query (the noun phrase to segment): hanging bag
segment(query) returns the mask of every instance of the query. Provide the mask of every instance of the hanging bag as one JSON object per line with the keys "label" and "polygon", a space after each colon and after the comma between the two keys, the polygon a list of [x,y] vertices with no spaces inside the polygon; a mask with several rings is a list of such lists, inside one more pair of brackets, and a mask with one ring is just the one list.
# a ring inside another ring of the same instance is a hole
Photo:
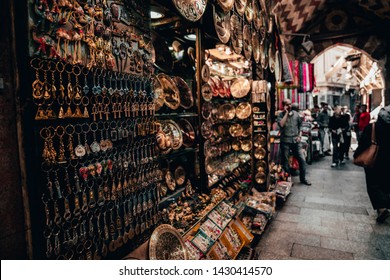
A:
{"label": "hanging bag", "polygon": [[354,159],[353,163],[356,165],[366,168],[371,168],[374,166],[378,152],[379,148],[376,141],[375,124],[375,123],[372,124],[371,141],[371,145],[359,155]]}

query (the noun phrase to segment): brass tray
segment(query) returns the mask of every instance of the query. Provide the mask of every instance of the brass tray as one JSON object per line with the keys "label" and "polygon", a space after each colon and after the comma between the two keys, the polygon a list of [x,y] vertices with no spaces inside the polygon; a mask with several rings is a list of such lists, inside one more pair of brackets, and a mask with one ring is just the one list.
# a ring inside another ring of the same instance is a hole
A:
{"label": "brass tray", "polygon": [[236,117],[241,120],[246,119],[250,116],[252,112],[250,103],[248,102],[241,102],[236,108]]}
{"label": "brass tray", "polygon": [[252,48],[253,50],[252,43],[252,36],[250,28],[250,25],[245,25],[243,29],[243,43],[244,55],[247,60],[250,60],[252,56]]}
{"label": "brass tray", "polygon": [[175,192],[176,186],[176,181],[171,171],[167,170],[167,172],[165,174],[165,181],[167,186],[169,190],[173,192],[174,190]]}
{"label": "brass tray", "polygon": [[182,146],[183,142],[183,138],[182,133],[180,128],[176,122],[172,120],[167,120],[165,123],[169,128],[170,129],[173,141],[172,144],[172,148],[173,150],[177,150]]}
{"label": "brass tray", "polygon": [[180,105],[180,95],[179,90],[172,79],[167,75],[162,73],[161,73],[157,75],[157,77],[161,84],[164,94],[164,101],[166,106],[173,110],[176,110]]}
{"label": "brass tray", "polygon": [[154,260],[188,260],[188,254],[181,236],[177,230],[173,226],[166,224],[162,224],[155,229],[152,234],[149,241],[149,259]]}
{"label": "brass tray", "polygon": [[266,161],[262,160],[260,160],[256,162],[256,170],[261,172],[265,172],[266,168],[267,168],[267,164]]}
{"label": "brass tray", "polygon": [[266,141],[266,137],[264,135],[260,134],[256,134],[254,137],[253,142],[254,142],[254,146],[257,147],[265,147],[266,143],[267,143]]}
{"label": "brass tray", "polygon": [[227,12],[231,11],[234,5],[235,0],[217,0],[218,3],[221,8],[226,12]]}
{"label": "brass tray", "polygon": [[230,19],[231,25],[231,42],[233,50],[236,54],[241,54],[243,45],[243,35],[242,22],[240,18],[235,14],[233,14]]}
{"label": "brass tray", "polygon": [[207,83],[205,84],[203,84],[201,91],[203,99],[206,101],[211,101],[211,100],[213,96],[213,94],[211,86]]}
{"label": "brass tray", "polygon": [[228,43],[228,42],[230,38],[231,31],[230,20],[230,15],[229,13],[225,14],[221,12],[219,12],[214,6],[213,14],[214,24],[215,30],[220,41],[224,44]]}
{"label": "brass tray", "polygon": [[218,109],[219,117],[220,119],[225,120],[230,120],[234,119],[236,112],[236,110],[233,104],[229,103],[225,103],[225,104],[220,105]]}
{"label": "brass tray", "polygon": [[250,139],[244,139],[246,140],[241,140],[241,149],[245,152],[247,152],[251,150],[252,148],[252,143]]}
{"label": "brass tray", "polygon": [[244,15],[247,3],[247,0],[235,0],[235,6],[237,13],[241,16],[243,16]]}
{"label": "brass tray", "polygon": [[259,184],[263,184],[265,183],[267,178],[265,173],[263,172],[260,172],[256,173],[255,177],[255,181]]}
{"label": "brass tray", "polygon": [[172,0],[173,3],[182,16],[188,20],[194,22],[199,20],[205,12],[207,4],[207,0]]}
{"label": "brass tray", "polygon": [[255,150],[254,155],[256,159],[264,159],[266,155],[266,150],[262,147],[257,147]]}
{"label": "brass tray", "polygon": [[194,102],[192,92],[187,83],[181,77],[175,76],[173,79],[173,80],[176,84],[177,88],[178,88],[180,96],[180,106],[184,108],[185,109],[189,109],[193,106]]}
{"label": "brass tray", "polygon": [[[247,3],[245,11],[245,16],[249,24],[250,23],[251,23],[253,19],[254,15],[253,4],[253,0],[249,0],[247,0]],[[256,0],[254,0],[254,1],[258,1]]]}
{"label": "brass tray", "polygon": [[177,123],[179,126],[182,134],[183,140],[183,146],[187,148],[193,146],[196,137],[195,132],[195,131],[192,125],[189,121],[185,119],[182,119],[177,122]]}
{"label": "brass tray", "polygon": [[236,123],[237,124],[232,124],[229,128],[229,132],[232,137],[240,137],[242,135],[243,131],[243,129],[241,125]]}
{"label": "brass tray", "polygon": [[251,87],[251,85],[248,79],[242,78],[236,78],[231,85],[230,88],[231,95],[235,98],[242,98],[246,96],[249,92]]}

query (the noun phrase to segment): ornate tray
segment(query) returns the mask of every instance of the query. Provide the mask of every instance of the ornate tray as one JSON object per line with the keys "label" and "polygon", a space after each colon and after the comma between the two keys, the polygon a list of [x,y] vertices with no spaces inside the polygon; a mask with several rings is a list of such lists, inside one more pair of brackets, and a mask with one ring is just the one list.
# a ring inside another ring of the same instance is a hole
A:
{"label": "ornate tray", "polygon": [[219,117],[220,119],[225,120],[230,120],[234,119],[236,111],[236,110],[233,104],[229,103],[224,103],[226,104],[223,104],[218,107]]}
{"label": "ornate tray", "polygon": [[247,3],[247,0],[235,0],[235,6],[237,13],[241,16],[243,16],[244,15]]}
{"label": "ornate tray", "polygon": [[217,0],[218,3],[221,8],[226,12],[227,12],[231,11],[234,5],[235,0]]}
{"label": "ornate tray", "polygon": [[162,73],[161,73],[156,76],[159,80],[164,93],[164,99],[165,105],[171,109],[176,110],[180,105],[180,95],[179,90],[172,79],[167,75]]}
{"label": "ornate tray", "polygon": [[204,13],[207,5],[207,0],[172,0],[172,1],[176,8],[187,20],[195,22],[196,21],[200,19]]}
{"label": "ornate tray", "polygon": [[243,46],[244,51],[244,55],[247,60],[250,60],[252,56],[252,36],[250,28],[250,25],[245,25],[243,31],[243,41],[244,45]]}
{"label": "ornate tray", "polygon": [[235,98],[242,98],[246,96],[249,92],[251,87],[251,85],[248,79],[242,78],[236,78],[233,82],[230,88],[231,95]]}
{"label": "ornate tray", "polygon": [[243,33],[242,24],[241,20],[237,15],[233,14],[230,19],[231,27],[231,41],[233,50],[236,54],[240,54],[242,52],[243,42]]}
{"label": "ornate tray", "polygon": [[173,141],[172,144],[172,148],[173,150],[177,150],[182,146],[183,142],[183,138],[181,130],[177,123],[172,120],[169,120],[165,122],[166,124],[169,128],[170,129]]}
{"label": "ornate tray", "polygon": [[229,41],[231,32],[230,19],[230,15],[229,13],[225,14],[221,12],[219,12],[214,6],[213,14],[215,30],[220,41],[225,44]]}
{"label": "ornate tray", "polygon": [[242,135],[243,131],[243,127],[239,124],[235,123],[237,124],[232,124],[229,128],[229,132],[232,137],[240,137]]}
{"label": "ornate tray", "polygon": [[182,134],[183,142],[183,146],[187,148],[192,146],[194,144],[196,135],[195,136],[195,131],[193,127],[189,121],[185,119],[182,119],[178,121],[178,124],[180,128]]}
{"label": "ornate tray", "polygon": [[266,150],[262,147],[257,147],[255,150],[254,155],[256,159],[264,159],[266,155]]}
{"label": "ornate tray", "polygon": [[254,15],[253,4],[253,0],[247,0],[247,3],[245,11],[245,16],[249,24],[250,23],[251,23],[253,19]]}
{"label": "ornate tray", "polygon": [[149,259],[154,260],[188,260],[188,254],[181,236],[177,230],[173,226],[166,224],[162,224],[156,228],[153,232],[149,242]]}
{"label": "ornate tray", "polygon": [[254,137],[253,142],[254,142],[254,146],[257,147],[265,147],[266,143],[266,137],[264,135],[260,134],[256,134]]}
{"label": "ornate tray", "polygon": [[246,119],[250,116],[252,112],[250,103],[246,102],[241,102],[236,108],[236,117],[241,120]]}
{"label": "ornate tray", "polygon": [[253,53],[253,57],[256,63],[259,63],[260,61],[261,54],[260,51],[260,40],[257,32],[253,31],[252,34],[252,43]]}
{"label": "ornate tray", "polygon": [[213,94],[211,86],[207,83],[205,84],[203,84],[201,91],[203,99],[206,101],[211,101],[211,100],[213,96]]}
{"label": "ornate tray", "polygon": [[175,76],[173,79],[174,83],[175,82],[180,94],[180,106],[184,108],[185,109],[189,109],[193,106],[194,102],[191,89],[190,89],[188,85],[181,77]]}

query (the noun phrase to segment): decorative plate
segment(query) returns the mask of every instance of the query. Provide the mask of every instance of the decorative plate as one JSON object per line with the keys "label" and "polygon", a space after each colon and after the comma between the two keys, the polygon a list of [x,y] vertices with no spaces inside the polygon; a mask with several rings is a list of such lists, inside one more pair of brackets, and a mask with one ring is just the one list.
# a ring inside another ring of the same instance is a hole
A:
{"label": "decorative plate", "polygon": [[245,16],[249,24],[252,22],[254,15],[253,4],[253,0],[247,0],[247,3],[245,11]]}
{"label": "decorative plate", "polygon": [[258,0],[254,0],[253,5],[253,18],[254,26],[257,31],[260,29],[261,23],[261,18],[260,14],[261,10],[260,5]]}
{"label": "decorative plate", "polygon": [[185,182],[186,177],[186,173],[183,167],[181,166],[179,166],[175,169],[174,174],[174,175],[177,186],[182,186]]}
{"label": "decorative plate", "polygon": [[266,144],[266,137],[264,135],[260,134],[256,134],[254,137],[253,142],[254,142],[254,146],[257,147],[264,147]]}
{"label": "decorative plate", "polygon": [[202,123],[201,128],[201,133],[204,138],[207,139],[211,137],[213,133],[213,124],[209,121],[205,121],[207,122]]}
{"label": "decorative plate", "polygon": [[169,190],[174,191],[175,191],[176,187],[176,182],[173,175],[171,171],[167,170],[167,172],[165,174],[165,181]]}
{"label": "decorative plate", "polygon": [[282,78],[282,71],[283,73],[282,65],[283,65],[282,61],[282,57],[279,51],[277,50],[276,49],[275,56],[275,77],[277,82],[281,82]]}
{"label": "decorative plate", "polygon": [[264,184],[266,181],[266,174],[263,172],[258,172],[255,176],[255,181],[259,184]]}
{"label": "decorative plate", "polygon": [[155,229],[152,234],[150,238],[149,245],[149,259],[154,260],[188,260],[188,254],[184,243],[180,234],[173,226],[166,224],[162,224]]}
{"label": "decorative plate", "polygon": [[264,159],[266,155],[266,150],[262,147],[257,147],[255,150],[254,155],[256,159]]}
{"label": "decorative plate", "polygon": [[234,5],[235,0],[217,0],[218,3],[221,8],[226,12],[227,12],[231,11]]}
{"label": "decorative plate", "polygon": [[231,95],[235,98],[242,98],[246,96],[249,92],[251,88],[251,85],[248,79],[242,78],[236,78],[233,82],[230,88]]}
{"label": "decorative plate", "polygon": [[251,112],[251,107],[250,103],[246,102],[241,102],[236,108],[236,117],[241,120],[246,119],[251,115],[252,111]]}
{"label": "decorative plate", "polygon": [[256,162],[256,169],[259,171],[265,171],[267,166],[267,165],[266,161],[262,160],[260,160]]}
{"label": "decorative plate", "polygon": [[165,124],[170,127],[168,128],[170,129],[173,141],[172,144],[172,148],[173,150],[177,150],[182,146],[183,142],[183,138],[180,127],[179,127],[177,123],[172,120],[169,120],[165,122]]}
{"label": "decorative plate", "polygon": [[207,5],[207,0],[172,0],[172,1],[176,8],[182,15],[184,17],[188,20],[194,22],[200,19],[204,13]]}
{"label": "decorative plate", "polygon": [[253,31],[255,32],[252,32],[252,43],[253,53],[253,57],[256,63],[259,63],[260,61],[261,54],[260,51],[260,40],[257,32]]}
{"label": "decorative plate", "polygon": [[187,83],[180,77],[176,76],[177,77],[173,77],[173,81],[175,82],[180,94],[180,106],[181,106],[185,109],[189,109],[193,106],[194,102],[192,92]]}
{"label": "decorative plate", "polygon": [[271,42],[269,45],[268,51],[268,55],[269,67],[271,73],[274,73],[275,69],[275,51],[274,46]]}
{"label": "decorative plate", "polygon": [[245,9],[247,4],[247,0],[235,0],[235,6],[237,13],[241,16],[243,16],[245,12]]}
{"label": "decorative plate", "polygon": [[226,104],[222,104],[218,109],[219,113],[219,118],[223,120],[230,120],[234,119],[236,111],[236,110],[233,104],[229,103],[224,103]]}
{"label": "decorative plate", "polygon": [[157,75],[157,77],[161,84],[164,94],[164,99],[165,105],[169,107],[170,109],[175,110],[180,106],[180,95],[179,90],[173,81],[168,75],[161,73]]}
{"label": "decorative plate", "polygon": [[177,122],[180,128],[182,134],[183,140],[183,146],[187,148],[193,146],[196,137],[195,132],[195,131],[192,125],[188,120],[185,119],[181,119]]}
{"label": "decorative plate", "polygon": [[244,55],[247,60],[250,60],[252,56],[252,38],[251,34],[250,25],[245,25],[243,31],[243,40],[244,44],[243,47],[244,51]]}
{"label": "decorative plate", "polygon": [[241,148],[241,141],[240,141],[237,139],[233,139],[232,143],[232,147],[234,151],[239,151]]}
{"label": "decorative plate", "polygon": [[203,85],[201,91],[203,99],[206,101],[211,101],[211,100],[213,96],[213,94],[211,86],[207,83],[206,83],[204,84]]}
{"label": "decorative plate", "polygon": [[204,104],[203,102],[202,109],[202,115],[204,119],[209,119],[211,116],[213,107],[211,102],[205,102]]}
{"label": "decorative plate", "polygon": [[242,140],[241,143],[241,149],[245,152],[247,152],[251,150],[252,148],[252,143],[250,139],[245,139],[247,140]]}
{"label": "decorative plate", "polygon": [[166,134],[163,130],[160,130],[156,135],[156,139],[157,145],[162,154],[168,154],[172,149],[172,138],[171,136]]}
{"label": "decorative plate", "polygon": [[204,64],[202,68],[201,73],[202,80],[206,83],[209,81],[210,77],[210,70],[208,65],[206,64]]}
{"label": "decorative plate", "polygon": [[230,19],[231,25],[231,40],[233,51],[237,54],[241,54],[243,45],[243,32],[241,19],[235,14],[233,14]]}
{"label": "decorative plate", "polygon": [[243,131],[243,129],[241,125],[236,123],[237,124],[232,124],[229,128],[229,132],[232,137],[240,137],[242,135]]}
{"label": "decorative plate", "polygon": [[152,89],[154,97],[154,102],[156,107],[156,111],[163,107],[165,101],[164,92],[164,91],[161,84],[159,80],[155,75],[152,80]]}
{"label": "decorative plate", "polygon": [[220,41],[224,44],[225,44],[229,41],[231,32],[230,19],[230,15],[229,13],[225,14],[219,11],[218,11],[216,7],[214,7],[213,15],[214,21],[215,30]]}

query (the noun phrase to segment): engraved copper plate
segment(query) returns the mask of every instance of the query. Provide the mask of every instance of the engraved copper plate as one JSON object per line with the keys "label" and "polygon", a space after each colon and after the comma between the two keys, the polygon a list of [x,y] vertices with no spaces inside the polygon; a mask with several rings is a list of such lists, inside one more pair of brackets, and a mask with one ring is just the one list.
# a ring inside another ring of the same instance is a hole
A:
{"label": "engraved copper plate", "polygon": [[171,109],[176,110],[180,105],[180,95],[179,90],[173,81],[168,75],[161,73],[157,75],[157,77],[161,84],[164,94],[164,101],[166,105],[167,106]]}
{"label": "engraved copper plate", "polygon": [[201,90],[202,96],[205,101],[210,101],[212,99],[213,95],[212,89],[210,85],[206,83],[206,84],[203,85]]}
{"label": "engraved copper plate", "polygon": [[192,146],[194,144],[195,140],[195,131],[193,127],[189,121],[185,119],[182,119],[178,121],[178,124],[180,128],[182,134],[183,140],[183,146],[187,148]]}
{"label": "engraved copper plate", "polygon": [[260,134],[256,134],[254,137],[253,142],[254,142],[254,146],[257,147],[264,147],[266,144],[266,137],[264,135]]}
{"label": "engraved copper plate", "polygon": [[177,230],[173,226],[166,224],[162,224],[156,228],[153,232],[149,242],[149,259],[154,260],[188,260],[188,254],[181,236]]}
{"label": "engraved copper plate", "polygon": [[243,31],[243,43],[244,41],[243,47],[244,51],[244,55],[247,60],[250,60],[252,56],[252,37],[250,27],[250,25],[245,25]]}
{"label": "engraved copper plate", "polygon": [[236,117],[241,120],[244,119],[248,118],[251,114],[252,110],[251,109],[251,104],[247,102],[241,102],[236,108]]}
{"label": "engraved copper plate", "polygon": [[217,0],[218,3],[221,8],[226,12],[227,12],[231,11],[234,5],[235,0]]}
{"label": "engraved copper plate", "polygon": [[195,22],[196,21],[200,19],[204,13],[207,5],[207,0],[172,0],[172,1],[176,8],[187,20]]}
{"label": "engraved copper plate", "polygon": [[214,6],[214,10],[213,14],[215,30],[220,41],[225,44],[229,41],[231,32],[230,19],[230,13],[224,14],[221,12],[219,12]]}
{"label": "engraved copper plate", "polygon": [[176,85],[179,90],[180,96],[180,106],[184,108],[185,109],[190,109],[193,105],[194,101],[193,99],[192,92],[187,83],[181,77],[175,76],[173,79],[173,80],[176,84]]}
{"label": "engraved copper plate", "polygon": [[247,2],[247,0],[235,0],[235,6],[237,13],[241,16],[243,16],[246,8]]}
{"label": "engraved copper plate", "polygon": [[264,148],[260,147],[259,147],[255,149],[254,155],[256,159],[264,159],[266,155],[266,150]]}
{"label": "engraved copper plate", "polygon": [[233,14],[230,19],[231,25],[231,39],[232,47],[233,49],[236,54],[240,54],[242,52],[243,42],[243,31],[242,24],[241,20],[237,15]]}
{"label": "engraved copper plate", "polygon": [[249,92],[251,87],[251,85],[248,79],[242,78],[238,78],[234,80],[230,88],[231,95],[235,98],[242,98],[246,96]]}

